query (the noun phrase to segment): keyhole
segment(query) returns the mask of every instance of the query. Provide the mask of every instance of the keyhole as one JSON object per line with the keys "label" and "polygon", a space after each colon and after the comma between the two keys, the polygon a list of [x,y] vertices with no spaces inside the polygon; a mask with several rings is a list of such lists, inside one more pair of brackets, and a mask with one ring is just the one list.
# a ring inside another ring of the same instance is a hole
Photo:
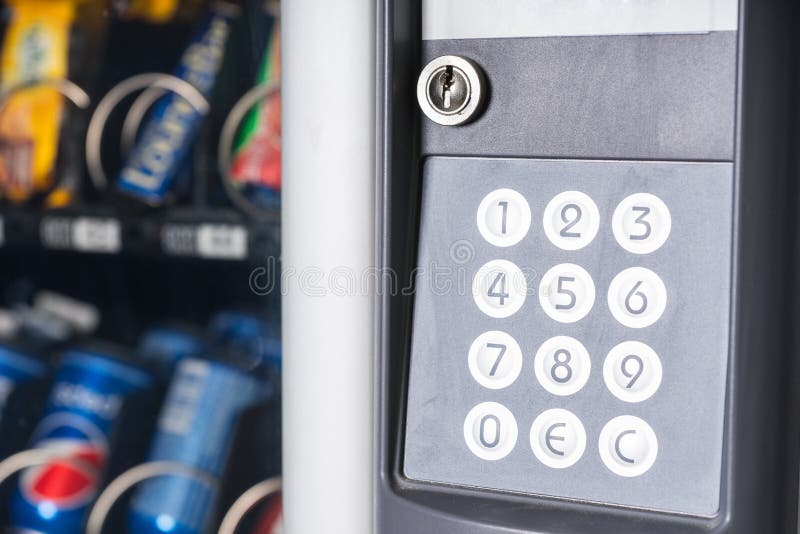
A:
{"label": "keyhole", "polygon": [[442,74],[440,79],[442,90],[442,97],[443,105],[444,109],[449,109],[451,106],[451,87],[453,83],[453,67],[448,65],[445,70]]}

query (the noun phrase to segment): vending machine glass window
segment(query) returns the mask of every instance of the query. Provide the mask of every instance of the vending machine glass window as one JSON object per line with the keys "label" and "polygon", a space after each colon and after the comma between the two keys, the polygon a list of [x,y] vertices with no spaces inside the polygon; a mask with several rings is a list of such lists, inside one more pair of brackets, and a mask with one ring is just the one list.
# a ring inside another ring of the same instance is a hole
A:
{"label": "vending machine glass window", "polygon": [[281,305],[276,285],[281,245],[281,51],[279,3],[264,1],[130,0],[108,2],[73,0],[6,0],[0,7],[0,490],[0,526],[3,531],[69,533],[152,533],[279,532],[281,520]]}

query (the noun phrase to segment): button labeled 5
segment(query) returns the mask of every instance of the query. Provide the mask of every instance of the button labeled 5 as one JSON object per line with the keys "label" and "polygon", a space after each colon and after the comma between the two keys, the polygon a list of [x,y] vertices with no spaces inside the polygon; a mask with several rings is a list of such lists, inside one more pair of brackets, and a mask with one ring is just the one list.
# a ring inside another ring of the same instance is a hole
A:
{"label": "button labeled 5", "polygon": [[516,380],[520,373],[523,361],[521,349],[515,339],[507,333],[500,331],[489,331],[480,335],[471,345],[468,355],[468,365],[473,378],[484,387],[491,389],[501,389],[510,385]]}
{"label": "button labeled 5", "polygon": [[553,468],[566,468],[575,464],[583,455],[586,445],[586,435],[584,427],[581,422],[572,412],[562,409],[550,409],[539,415],[534,421],[531,428],[529,437],[531,447],[537,459],[547,466]]}
{"label": "button labeled 5", "polygon": [[539,288],[539,299],[542,307],[549,317],[563,323],[570,323],[578,321],[587,315],[593,306],[595,299],[595,287],[592,279],[588,272],[578,265],[566,263],[553,267],[543,276]]}

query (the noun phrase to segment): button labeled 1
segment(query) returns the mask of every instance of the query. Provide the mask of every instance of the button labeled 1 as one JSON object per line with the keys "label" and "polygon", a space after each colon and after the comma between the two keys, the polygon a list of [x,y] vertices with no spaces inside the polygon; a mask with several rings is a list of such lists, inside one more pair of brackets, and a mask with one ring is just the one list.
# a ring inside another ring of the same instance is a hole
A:
{"label": "button labeled 1", "polygon": [[599,453],[604,464],[615,474],[625,477],[634,477],[642,475],[652,467],[658,455],[658,441],[652,428],[642,419],[628,415],[624,415],[615,418],[608,422],[602,430],[599,439]]}
{"label": "button labeled 1", "polygon": [[495,318],[506,318],[517,312],[523,304],[527,295],[527,283],[521,270],[512,262],[505,260],[492,260],[483,265],[474,276],[472,287],[474,300],[480,309],[486,314]]}
{"label": "button labeled 1", "polygon": [[566,468],[575,464],[583,455],[586,445],[586,435],[584,427],[581,422],[572,412],[562,409],[550,409],[539,415],[534,421],[530,431],[530,445],[537,459],[547,466],[553,468]]}
{"label": "button labeled 1", "polygon": [[666,205],[660,198],[648,193],[637,193],[627,197],[617,206],[612,219],[612,228],[616,241],[626,250],[635,254],[646,254],[654,252],[666,242],[671,230],[671,215]]}
{"label": "button labeled 1", "polygon": [[521,349],[515,339],[507,333],[500,331],[489,331],[480,335],[471,345],[468,355],[468,365],[473,378],[484,387],[491,389],[501,389],[510,385],[516,380],[520,373],[523,361]]}
{"label": "button labeled 1", "polygon": [[512,413],[504,406],[495,402],[484,402],[474,407],[468,414],[465,420],[463,430],[465,441],[471,452],[483,460],[494,461],[502,459],[512,451],[516,444],[518,433],[516,421]]}
{"label": "button labeled 1", "polygon": [[638,267],[634,267],[625,270],[618,274],[611,282],[608,292],[608,303],[610,311],[617,321],[630,328],[643,328],[651,325],[659,319],[665,310],[667,302],[667,295],[666,288],[659,276],[649,269]]}
{"label": "button labeled 1", "polygon": [[578,321],[587,315],[593,306],[595,299],[595,287],[592,279],[588,272],[578,265],[566,263],[553,267],[543,276],[539,288],[539,299],[542,307],[548,316],[557,321],[564,323],[570,323]]}
{"label": "button labeled 1", "polygon": [[556,336],[546,341],[538,350],[534,359],[534,367],[537,380],[550,393],[561,396],[571,395],[582,389],[587,382],[590,374],[591,363],[588,352],[584,346],[574,338],[566,336]]}
{"label": "button labeled 1", "polygon": [[611,349],[605,360],[603,368],[603,375],[606,386],[613,395],[623,401],[632,403],[641,402],[651,397],[659,389],[662,379],[662,365],[656,352],[646,344],[635,341],[627,341],[620,344]]}
{"label": "button labeled 1", "polygon": [[572,251],[581,249],[588,245],[595,237],[598,231],[600,222],[599,211],[594,201],[586,194],[576,191],[567,191],[559,194],[550,201],[546,207],[543,216],[543,226],[548,239],[559,248]]}
{"label": "button labeled 1", "polygon": [[528,232],[531,224],[531,212],[527,200],[519,193],[511,189],[499,189],[489,193],[480,203],[477,213],[477,226],[484,239],[493,245],[500,247],[507,247],[515,245],[523,239]]}

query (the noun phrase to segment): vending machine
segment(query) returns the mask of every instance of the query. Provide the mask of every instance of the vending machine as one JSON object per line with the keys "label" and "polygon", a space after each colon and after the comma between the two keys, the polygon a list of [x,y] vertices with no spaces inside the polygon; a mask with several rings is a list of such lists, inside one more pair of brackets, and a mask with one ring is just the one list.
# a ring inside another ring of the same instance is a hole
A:
{"label": "vending machine", "polygon": [[378,288],[374,486],[374,531],[381,533],[784,533],[797,532],[798,432],[796,322],[796,174],[797,9],[785,2],[681,1],[424,0],[381,3],[378,20],[379,59],[377,245],[381,276]]}
{"label": "vending machine", "polygon": [[50,533],[278,533],[281,521],[281,301],[277,283],[281,249],[281,51],[279,3],[266,1],[134,0],[8,0],[0,6],[0,523],[3,532]]}

